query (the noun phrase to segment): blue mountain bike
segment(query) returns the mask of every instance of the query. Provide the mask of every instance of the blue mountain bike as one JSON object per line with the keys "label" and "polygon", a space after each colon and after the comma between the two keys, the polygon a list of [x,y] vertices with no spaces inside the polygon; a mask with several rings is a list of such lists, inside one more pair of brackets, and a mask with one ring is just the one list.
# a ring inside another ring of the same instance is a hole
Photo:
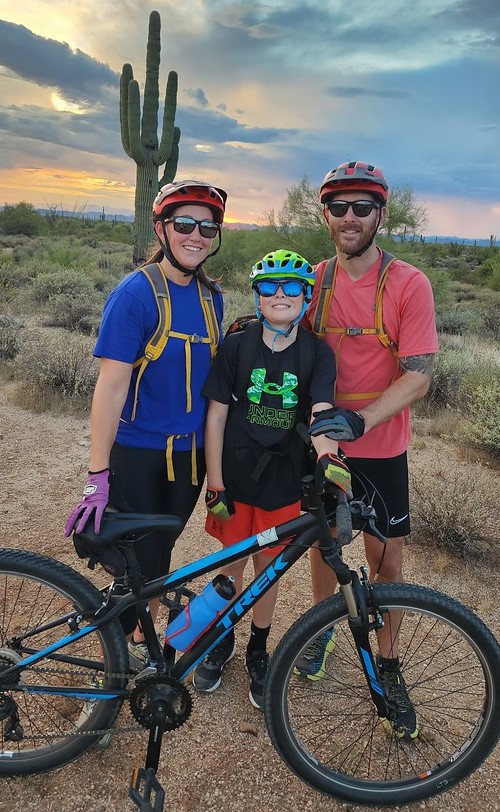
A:
{"label": "blue mountain bike", "polygon": [[[129,788],[130,799],[144,812],[161,812],[165,796],[157,775],[163,733],[180,727],[190,716],[193,696],[184,681],[200,661],[318,539],[324,559],[337,574],[340,592],[304,613],[288,630],[273,654],[266,679],[264,714],[271,740],[281,758],[300,779],[319,791],[348,802],[369,805],[401,805],[428,798],[451,787],[478,768],[497,743],[500,731],[500,647],[491,632],[473,612],[452,598],[433,590],[409,584],[371,584],[363,567],[358,575],[343,561],[342,550],[353,539],[352,522],[375,533],[373,508],[363,502],[347,502],[337,490],[335,514],[328,517],[312,476],[303,480],[305,512],[299,517],[188,564],[162,577],[146,583],[138,568],[133,544],[153,530],[177,537],[180,522],[176,517],[129,514],[107,514],[98,538],[90,531],[75,537],[81,554],[113,573],[113,582],[102,591],[73,569],[51,558],[15,549],[0,549],[0,776],[21,776],[53,770],[85,754],[112,726],[118,734],[117,716],[126,701],[137,723],[150,732],[145,764],[134,771]],[[173,618],[195,594],[186,586],[195,579],[288,538],[290,542],[184,654],[160,643],[147,608],[148,601],[159,596]],[[377,632],[384,624],[398,643],[401,672],[418,719],[419,736],[407,741],[395,724],[396,712],[382,685],[377,666]],[[140,674],[130,673],[127,647],[119,617],[135,605],[149,650],[150,665]],[[326,630],[334,630],[335,645],[326,662],[322,679],[312,680],[300,675],[299,661],[306,651]],[[337,538],[332,538],[330,525],[337,522]]]}

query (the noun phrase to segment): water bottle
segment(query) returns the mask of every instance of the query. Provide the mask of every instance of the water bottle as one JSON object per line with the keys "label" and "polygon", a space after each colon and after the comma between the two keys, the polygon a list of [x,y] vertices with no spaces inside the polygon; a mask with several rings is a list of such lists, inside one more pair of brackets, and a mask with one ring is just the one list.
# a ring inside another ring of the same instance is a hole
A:
{"label": "water bottle", "polygon": [[211,625],[218,615],[230,602],[236,593],[233,576],[217,575],[203,590],[200,594],[190,601],[175,619],[169,623],[165,631],[165,641],[177,650],[184,651],[191,646],[202,633]]}

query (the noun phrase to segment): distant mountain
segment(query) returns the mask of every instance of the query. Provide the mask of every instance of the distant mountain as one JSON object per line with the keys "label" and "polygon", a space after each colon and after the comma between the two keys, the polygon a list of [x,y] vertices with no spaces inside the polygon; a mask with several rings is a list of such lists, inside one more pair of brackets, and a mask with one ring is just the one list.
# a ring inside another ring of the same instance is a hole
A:
{"label": "distant mountain", "polygon": [[[426,243],[430,243],[434,242],[441,243],[455,243],[468,245],[489,246],[490,244],[490,239],[480,239],[466,238],[454,236],[440,236],[434,235],[424,237]],[[498,245],[495,238],[492,245]]]}
{"label": "distant mountain", "polygon": [[108,222],[112,221],[129,222],[134,222],[134,215],[129,215],[112,213],[108,213],[105,211],[78,211],[57,210],[37,208],[37,212],[41,215],[55,214],[57,216],[71,218],[71,217],[83,219],[95,220],[99,220],[103,219]]}

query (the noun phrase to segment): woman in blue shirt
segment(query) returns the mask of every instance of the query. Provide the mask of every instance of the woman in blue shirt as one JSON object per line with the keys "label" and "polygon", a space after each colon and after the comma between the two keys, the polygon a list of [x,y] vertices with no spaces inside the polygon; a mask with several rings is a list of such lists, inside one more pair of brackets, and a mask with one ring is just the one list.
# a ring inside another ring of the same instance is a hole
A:
{"label": "woman in blue shirt", "polygon": [[[218,343],[223,313],[222,295],[219,286],[203,271],[203,263],[219,249],[227,194],[222,190],[200,181],[187,180],[171,183],[162,187],[153,204],[154,230],[161,246],[147,265],[157,263],[166,281],[171,318],[168,340],[160,357],[141,368],[145,347],[158,326],[159,310],[155,293],[147,275],[140,268],[121,281],[106,302],[94,352],[101,364],[92,403],[90,465],[83,497],[67,519],[64,533],[68,537],[73,531],[80,532],[90,519],[99,533],[102,515],[108,503],[123,510],[177,515],[186,523],[195,507],[205,476],[203,436],[208,401],[202,392]],[[169,571],[173,541],[156,532],[135,546],[143,574],[151,579]],[[146,651],[140,629],[136,628],[129,644],[131,665],[142,668]],[[215,337],[211,332],[201,294],[201,285],[211,292],[215,315]],[[130,634],[136,622],[135,616],[132,623],[128,617],[125,631]],[[154,618],[158,607],[157,603],[150,606]],[[219,240],[212,251],[213,239]]]}

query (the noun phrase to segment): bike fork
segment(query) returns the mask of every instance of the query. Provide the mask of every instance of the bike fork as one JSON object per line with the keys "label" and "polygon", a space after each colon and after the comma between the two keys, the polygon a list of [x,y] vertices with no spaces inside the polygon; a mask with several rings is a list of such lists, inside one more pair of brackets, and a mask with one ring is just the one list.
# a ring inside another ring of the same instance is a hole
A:
{"label": "bike fork", "polygon": [[356,572],[351,571],[351,582],[339,585],[347,605],[349,617],[349,624],[368,687],[379,717],[387,718],[389,712],[384,693],[379,677],[369,637],[369,632],[379,628],[384,624],[382,618],[376,607],[374,613],[374,622],[369,620],[366,596],[366,589],[369,585],[366,569],[361,567],[363,583],[362,585]]}

